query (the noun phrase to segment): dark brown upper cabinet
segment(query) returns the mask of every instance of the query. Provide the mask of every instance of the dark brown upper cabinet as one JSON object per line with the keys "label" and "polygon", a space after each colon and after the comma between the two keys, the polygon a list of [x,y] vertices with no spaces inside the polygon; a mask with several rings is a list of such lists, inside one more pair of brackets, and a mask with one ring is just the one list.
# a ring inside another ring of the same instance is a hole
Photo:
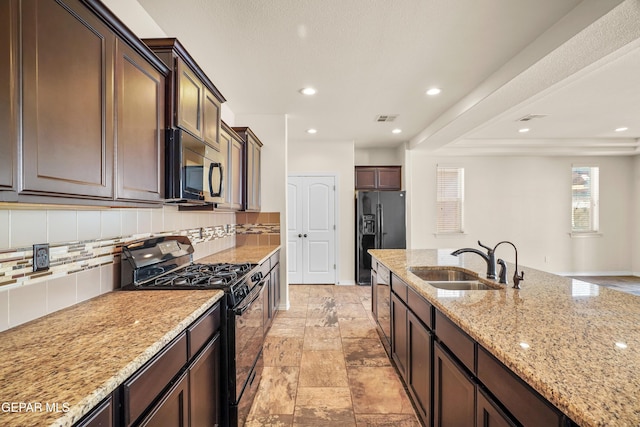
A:
{"label": "dark brown upper cabinet", "polygon": [[261,207],[261,151],[263,144],[249,127],[234,127],[233,129],[241,136],[245,144],[244,157],[245,176],[244,195],[244,211],[260,211]]}
{"label": "dark brown upper cabinet", "polygon": [[17,86],[16,82],[17,70],[17,62],[16,57],[18,36],[17,38],[18,6],[17,1],[0,1],[0,135],[4,135],[0,140],[0,190],[15,190],[16,178],[16,148],[18,143],[17,128],[18,130],[17,115],[18,108],[17,99]]}
{"label": "dark brown upper cabinet", "polygon": [[355,166],[355,190],[401,190],[401,166]]}
{"label": "dark brown upper cabinet", "polygon": [[143,39],[144,43],[173,71],[167,80],[166,93],[166,124],[170,127],[179,127],[218,150],[220,150],[220,115],[221,104],[226,100],[179,41],[174,38],[162,38],[158,39]]}
{"label": "dark brown upper cabinet", "polygon": [[225,203],[218,203],[217,208],[233,210],[243,210],[243,192],[244,174],[243,153],[244,143],[241,137],[230,127],[224,122],[222,122],[220,137],[220,142],[221,152],[227,161],[227,169],[225,173],[226,184]]}
{"label": "dark brown upper cabinet", "polygon": [[221,123],[221,102],[209,89],[205,87],[204,94],[203,121],[204,122],[203,129],[203,135],[204,141],[216,149],[220,150],[220,142],[219,138]]}
{"label": "dark brown upper cabinet", "polygon": [[114,195],[113,181],[114,157],[114,113],[113,94],[115,43],[116,37],[109,27],[78,0],[50,1],[22,1],[23,127],[23,174],[22,193],[72,195],[112,199]]}
{"label": "dark brown upper cabinet", "polygon": [[[164,139],[164,80],[169,70],[153,53],[98,0],[11,0],[2,4],[0,39],[2,61],[0,67],[0,129],[6,137],[0,143],[0,189],[9,189],[14,201],[121,206],[160,201],[162,197],[160,182]],[[17,165],[21,165],[21,173],[16,175]],[[6,195],[0,195],[0,200],[10,200]]]}
{"label": "dark brown upper cabinet", "polygon": [[123,199],[159,201],[163,198],[164,184],[164,142],[165,135],[164,114],[165,80],[164,76],[129,46],[119,41],[116,46],[116,77],[117,147],[117,181],[116,198]]}

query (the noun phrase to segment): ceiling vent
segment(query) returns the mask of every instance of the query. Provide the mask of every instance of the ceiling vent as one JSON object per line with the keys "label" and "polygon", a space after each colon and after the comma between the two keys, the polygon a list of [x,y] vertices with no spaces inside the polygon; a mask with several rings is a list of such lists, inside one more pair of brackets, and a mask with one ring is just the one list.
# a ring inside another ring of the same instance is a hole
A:
{"label": "ceiling vent", "polygon": [[376,122],[392,122],[399,116],[397,115],[377,115],[375,119]]}
{"label": "ceiling vent", "polygon": [[547,114],[528,114],[516,120],[516,121],[521,122],[527,122],[534,119],[539,119],[543,118],[547,116]]}

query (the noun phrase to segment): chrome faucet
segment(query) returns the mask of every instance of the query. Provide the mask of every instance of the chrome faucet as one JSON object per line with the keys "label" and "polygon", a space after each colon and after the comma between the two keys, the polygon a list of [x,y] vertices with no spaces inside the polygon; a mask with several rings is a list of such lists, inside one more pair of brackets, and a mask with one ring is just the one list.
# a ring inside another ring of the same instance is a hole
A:
{"label": "chrome faucet", "polygon": [[[512,242],[508,241],[500,241],[493,249],[494,252],[500,244],[506,243],[509,244],[514,248],[515,254],[515,271],[513,277],[513,288],[520,289],[520,282],[524,280],[524,270],[518,274],[518,254],[516,246]],[[499,259],[498,262],[501,266],[499,283],[508,284],[506,277],[506,263],[501,259]]]}
{"label": "chrome faucet", "polygon": [[483,248],[487,250],[486,254],[477,249],[473,248],[463,248],[453,251],[451,255],[457,256],[463,253],[474,253],[479,255],[486,261],[487,265],[487,270],[486,277],[490,279],[496,279],[496,269],[495,248],[493,249],[484,245],[478,240],[478,244]]}
{"label": "chrome faucet", "polygon": [[[501,241],[492,248],[484,245],[478,240],[478,245],[487,250],[486,254],[479,250],[474,248],[463,248],[453,251],[451,255],[457,256],[463,253],[475,253],[482,257],[487,262],[487,269],[486,278],[495,280],[498,276],[496,273],[496,264],[495,251],[501,244],[506,243],[510,244],[515,249],[515,270],[513,278],[514,283],[513,288],[520,289],[519,283],[524,280],[524,272],[518,273],[518,256],[517,249],[514,244],[508,241]],[[500,266],[499,283],[508,284],[506,269],[506,264],[504,260],[498,258],[497,262]]]}

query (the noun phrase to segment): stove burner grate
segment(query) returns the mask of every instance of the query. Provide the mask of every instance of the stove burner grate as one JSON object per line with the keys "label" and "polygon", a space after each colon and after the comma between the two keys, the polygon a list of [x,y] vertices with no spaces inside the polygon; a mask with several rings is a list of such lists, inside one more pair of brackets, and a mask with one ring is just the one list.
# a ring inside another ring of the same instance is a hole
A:
{"label": "stove burner grate", "polygon": [[235,283],[254,267],[250,264],[235,264],[219,263],[217,264],[191,264],[180,270],[158,277],[154,280],[143,285],[149,288],[195,288],[224,289],[228,288]]}

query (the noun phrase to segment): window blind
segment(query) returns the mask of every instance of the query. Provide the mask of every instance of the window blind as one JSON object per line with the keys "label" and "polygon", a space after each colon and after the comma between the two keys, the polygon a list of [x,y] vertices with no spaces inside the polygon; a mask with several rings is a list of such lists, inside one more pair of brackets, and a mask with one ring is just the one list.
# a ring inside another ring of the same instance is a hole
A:
{"label": "window blind", "polygon": [[464,169],[459,167],[446,167],[438,166],[436,179],[437,187],[437,200],[436,204],[437,210],[437,216],[436,233],[459,233],[463,232],[463,195]]}
{"label": "window blind", "polygon": [[572,232],[595,232],[599,230],[599,167],[589,166],[572,166]]}

